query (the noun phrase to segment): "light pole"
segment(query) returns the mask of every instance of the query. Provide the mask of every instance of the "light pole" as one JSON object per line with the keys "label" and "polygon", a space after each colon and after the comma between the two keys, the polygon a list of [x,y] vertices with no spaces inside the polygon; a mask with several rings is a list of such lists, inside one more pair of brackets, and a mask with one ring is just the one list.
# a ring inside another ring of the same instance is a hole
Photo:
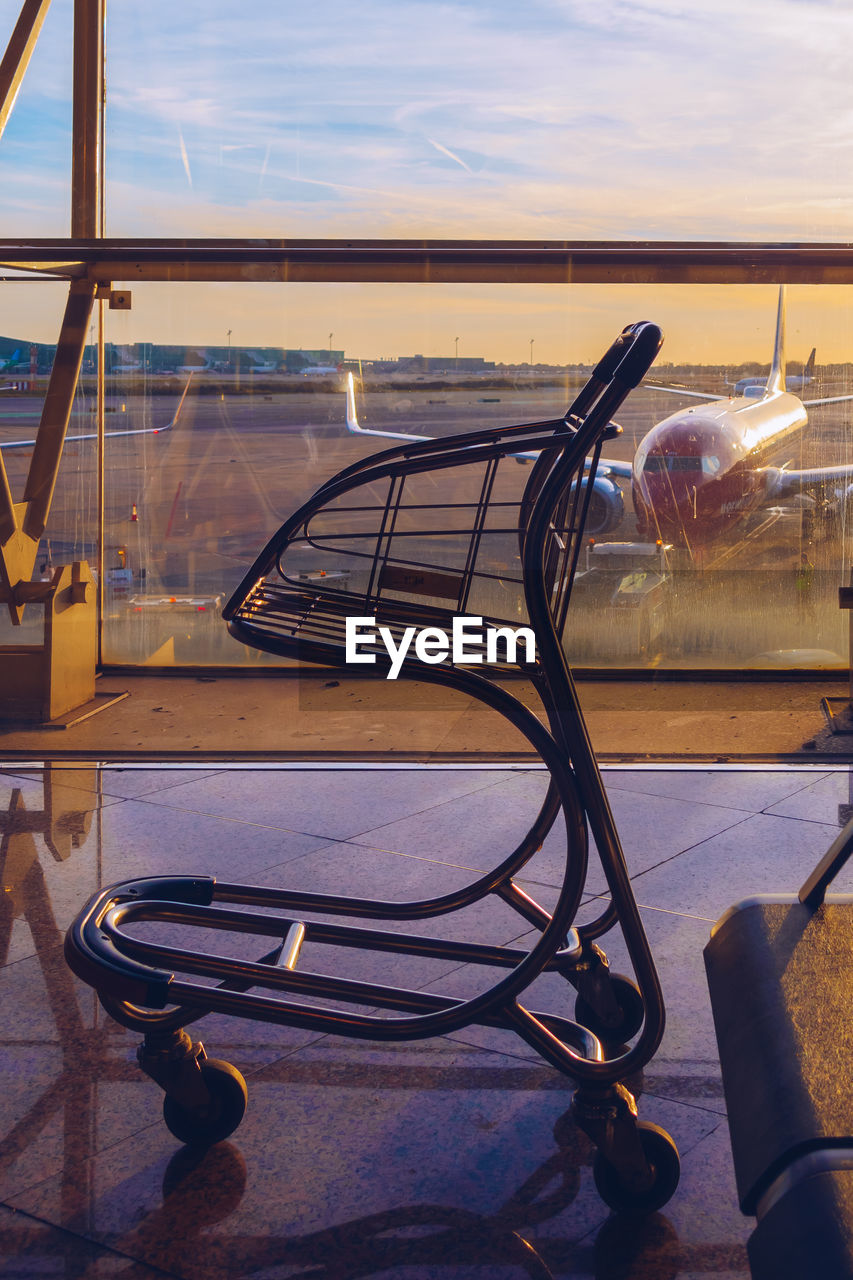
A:
{"label": "light pole", "polygon": [[533,366],[533,352],[534,338],[530,337],[530,363],[531,369]]}
{"label": "light pole", "polygon": [[455,369],[458,373],[458,350],[459,338],[458,336],[454,338],[455,346]]}
{"label": "light pole", "polygon": [[227,332],[227,367],[230,371],[231,363],[231,339],[232,331],[230,328]]}
{"label": "light pole", "polygon": [[329,359],[331,364],[332,349],[333,332],[329,332]]}

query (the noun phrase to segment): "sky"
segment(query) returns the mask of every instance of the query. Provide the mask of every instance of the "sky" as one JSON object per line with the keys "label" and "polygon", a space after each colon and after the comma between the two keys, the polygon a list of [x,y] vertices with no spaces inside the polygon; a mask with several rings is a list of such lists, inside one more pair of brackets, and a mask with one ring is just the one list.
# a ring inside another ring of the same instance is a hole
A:
{"label": "sky", "polygon": [[[562,239],[853,240],[853,97],[849,74],[853,8],[843,0],[713,0],[691,4],[667,0],[363,0],[315,0],[304,6],[264,0],[243,7],[219,0],[110,0],[107,13],[107,234],[120,236],[437,237]],[[318,347],[334,341],[355,356],[447,353],[460,335],[460,352],[516,362],[529,350],[548,363],[590,359],[639,303],[668,330],[670,360],[767,360],[775,305],[772,287],[615,293],[562,287],[302,289],[265,297],[232,288],[187,292],[176,305],[150,288],[121,323],[128,339],[221,343],[230,327],[234,343]],[[54,0],[0,150],[0,218],[9,236],[68,234],[72,0]],[[802,359],[818,335],[824,360],[851,358],[844,291],[799,289],[790,298],[791,356]],[[44,306],[17,287],[14,304],[0,305],[0,325],[9,306],[30,324],[55,327]],[[0,45],[18,17],[19,0],[0,0]]]}

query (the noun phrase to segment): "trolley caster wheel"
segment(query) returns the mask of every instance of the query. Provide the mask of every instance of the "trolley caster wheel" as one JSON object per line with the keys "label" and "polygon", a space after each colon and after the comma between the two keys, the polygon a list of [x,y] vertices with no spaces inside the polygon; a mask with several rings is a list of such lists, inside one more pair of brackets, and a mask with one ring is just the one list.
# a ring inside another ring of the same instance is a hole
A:
{"label": "trolley caster wheel", "polygon": [[651,1214],[662,1208],[670,1199],[678,1186],[680,1175],[680,1159],[676,1145],[668,1133],[658,1126],[647,1122],[639,1122],[637,1128],[644,1154],[652,1169],[653,1179],[651,1186],[639,1192],[634,1191],[624,1183],[615,1166],[608,1161],[600,1149],[596,1153],[593,1168],[594,1180],[599,1194],[604,1202],[615,1212],[639,1215]]}
{"label": "trolley caster wheel", "polygon": [[634,981],[622,974],[612,974],[609,980],[620,1012],[619,1021],[608,1025],[582,996],[578,996],[575,1005],[574,1019],[605,1043],[622,1044],[632,1038],[642,1026],[645,1014],[645,1006],[641,992]]}
{"label": "trolley caster wheel", "polygon": [[192,1108],[185,1106],[166,1094],[163,1103],[164,1120],[172,1135],[185,1144],[210,1146],[229,1137],[239,1125],[245,1112],[247,1103],[247,1086],[241,1073],[229,1063],[213,1059],[206,1059],[199,1065],[203,1081],[211,1096],[209,1104]]}

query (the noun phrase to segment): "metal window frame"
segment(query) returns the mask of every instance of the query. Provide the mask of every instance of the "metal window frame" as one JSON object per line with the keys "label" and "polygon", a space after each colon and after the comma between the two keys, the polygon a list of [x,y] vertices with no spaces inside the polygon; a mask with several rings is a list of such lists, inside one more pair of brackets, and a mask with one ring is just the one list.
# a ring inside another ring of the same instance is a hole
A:
{"label": "metal window frame", "polygon": [[90,238],[71,237],[67,239],[5,239],[0,242],[0,268],[68,280],[85,278],[96,284],[146,282],[353,283],[652,284],[804,284],[839,285],[853,283],[853,242],[552,241],[459,239],[210,239]]}

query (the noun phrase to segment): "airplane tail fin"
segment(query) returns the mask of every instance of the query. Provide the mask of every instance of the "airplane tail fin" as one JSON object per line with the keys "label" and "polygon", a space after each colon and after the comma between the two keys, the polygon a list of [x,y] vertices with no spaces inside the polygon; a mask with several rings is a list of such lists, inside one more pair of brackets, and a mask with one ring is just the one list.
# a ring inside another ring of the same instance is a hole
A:
{"label": "airplane tail fin", "polygon": [[813,347],[803,370],[803,384],[807,379],[811,381],[814,377],[816,353],[816,348]]}
{"label": "airplane tail fin", "polygon": [[775,342],[772,362],[765,389],[767,393],[786,391],[785,344],[785,286],[781,284],[779,294]]}

